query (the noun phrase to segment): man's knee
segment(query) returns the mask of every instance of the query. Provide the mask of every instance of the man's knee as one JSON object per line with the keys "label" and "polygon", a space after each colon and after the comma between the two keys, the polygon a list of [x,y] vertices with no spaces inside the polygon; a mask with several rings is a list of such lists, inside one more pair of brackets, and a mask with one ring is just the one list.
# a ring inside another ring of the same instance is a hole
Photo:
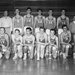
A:
{"label": "man's knee", "polygon": [[70,45],[68,45],[67,44],[66,49],[69,49],[70,47]]}

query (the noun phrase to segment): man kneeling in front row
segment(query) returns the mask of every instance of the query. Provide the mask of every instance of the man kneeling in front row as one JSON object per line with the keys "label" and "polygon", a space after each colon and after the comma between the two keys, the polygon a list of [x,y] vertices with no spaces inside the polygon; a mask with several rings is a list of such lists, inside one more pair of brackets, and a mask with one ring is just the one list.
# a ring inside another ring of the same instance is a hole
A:
{"label": "man kneeling in front row", "polygon": [[2,27],[0,29],[0,60],[3,56],[4,55],[6,59],[9,59],[10,54],[9,43],[9,37],[7,33],[6,35],[5,29],[6,28]]}
{"label": "man kneeling in front row", "polygon": [[24,48],[23,46],[24,50],[23,53],[24,51],[24,55],[23,60],[26,60],[27,56],[28,53],[29,58],[32,59],[33,59],[34,47],[35,38],[32,34],[32,30],[31,27],[27,27],[26,29],[26,33],[23,37],[23,44]]}
{"label": "man kneeling in front row", "polygon": [[70,43],[71,39],[71,34],[69,30],[67,30],[67,26],[65,24],[63,27],[63,32],[61,34],[61,42],[62,52],[59,54],[63,54],[63,57],[64,59],[68,57],[68,52],[70,47],[71,47]]}

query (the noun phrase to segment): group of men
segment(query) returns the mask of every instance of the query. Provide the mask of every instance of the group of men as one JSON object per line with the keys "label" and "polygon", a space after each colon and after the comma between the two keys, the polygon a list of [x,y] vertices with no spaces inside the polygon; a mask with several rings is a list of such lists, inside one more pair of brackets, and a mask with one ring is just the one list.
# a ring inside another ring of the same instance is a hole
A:
{"label": "group of men", "polygon": [[[48,13],[49,15],[50,16],[46,17],[42,15],[42,10],[40,9],[37,10],[38,15],[34,17],[31,13],[31,8],[27,8],[26,14],[27,13],[24,17],[20,15],[20,13],[19,9],[16,9],[15,12],[16,15],[12,18],[11,19],[8,15],[8,11],[4,11],[4,15],[1,19],[0,17],[0,59],[5,56],[7,60],[8,59],[10,58],[10,54],[11,54],[15,55],[13,56],[13,60],[17,59],[18,58],[23,58],[23,60],[26,60],[28,58],[30,59],[37,58],[37,60],[38,60],[48,57],[50,59],[55,59],[60,56],[62,55],[65,60],[68,56],[68,52],[70,47],[71,49],[71,43],[70,45],[71,37],[71,33],[73,34],[74,38],[74,43],[75,41],[74,29],[75,23],[75,18],[74,16],[73,22],[69,23],[69,19],[65,14],[65,10],[62,10],[61,16],[57,18],[57,21],[56,19],[53,15],[52,9],[51,11],[50,9]],[[75,59],[75,52],[73,54]]]}

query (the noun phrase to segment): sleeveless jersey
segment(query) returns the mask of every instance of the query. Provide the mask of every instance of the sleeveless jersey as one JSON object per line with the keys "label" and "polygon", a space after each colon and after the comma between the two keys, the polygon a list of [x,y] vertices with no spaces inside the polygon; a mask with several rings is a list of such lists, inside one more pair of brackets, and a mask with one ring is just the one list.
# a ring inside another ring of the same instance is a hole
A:
{"label": "sleeveless jersey", "polygon": [[37,17],[36,23],[35,27],[44,27],[44,21],[43,16],[39,17],[38,15]]}
{"label": "sleeveless jersey", "polygon": [[51,36],[50,38],[50,43],[53,45],[57,44],[56,43],[56,37],[52,38]]}
{"label": "sleeveless jersey", "polygon": [[25,44],[33,44],[33,38],[31,37],[26,37],[25,40]]}
{"label": "sleeveless jersey", "polygon": [[5,39],[5,35],[1,35],[0,38],[0,45],[8,46],[7,45],[7,40]]}
{"label": "sleeveless jersey", "polygon": [[64,33],[63,36],[63,42],[68,43],[69,43],[69,33]]}
{"label": "sleeveless jersey", "polygon": [[21,41],[21,36],[17,37],[14,38],[16,45],[20,45]]}
{"label": "sleeveless jersey", "polygon": [[14,28],[22,28],[22,21],[23,23],[21,16],[19,18],[15,17],[14,22]]}
{"label": "sleeveless jersey", "polygon": [[44,43],[45,43],[45,39],[44,35],[40,35],[39,42]]}
{"label": "sleeveless jersey", "polygon": [[62,28],[63,25],[67,25],[67,21],[66,17],[64,18],[60,17],[61,21],[58,26],[58,28]]}
{"label": "sleeveless jersey", "polygon": [[28,17],[26,14],[25,22],[24,26],[29,26],[33,27],[32,23],[33,19],[32,21],[32,16]]}
{"label": "sleeveless jersey", "polygon": [[48,17],[46,27],[48,29],[54,29],[55,25],[54,24],[54,18],[53,17],[51,18]]}

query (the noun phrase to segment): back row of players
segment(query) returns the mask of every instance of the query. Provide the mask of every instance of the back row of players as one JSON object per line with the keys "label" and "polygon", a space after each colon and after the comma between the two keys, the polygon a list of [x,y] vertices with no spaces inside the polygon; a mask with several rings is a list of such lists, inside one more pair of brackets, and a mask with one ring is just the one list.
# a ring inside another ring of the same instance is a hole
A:
{"label": "back row of players", "polygon": [[[56,22],[56,18],[52,16],[52,10],[49,10],[49,17],[45,18],[42,14],[42,12],[39,8],[38,13],[38,17],[37,15],[34,19],[33,15],[31,15],[31,10],[29,7],[27,10],[27,15],[24,16],[24,18],[21,16],[20,15],[19,9],[17,9],[15,10],[16,16],[12,17],[14,18],[12,19],[8,16],[8,12],[6,11],[5,10],[4,15],[1,19],[0,17],[0,57],[1,59],[3,55],[8,59],[10,57],[10,53],[14,53],[14,55],[13,59],[15,59],[19,57],[20,58],[24,57],[23,58],[25,61],[27,57],[27,56],[31,59],[33,59],[35,55],[36,57],[37,55],[37,60],[40,60],[40,58],[43,58],[47,56],[48,56],[50,60],[52,58],[56,58],[60,55],[63,55],[63,58],[67,58],[68,56],[68,51],[71,46],[70,44],[71,38],[71,32],[70,32],[71,30],[73,34],[74,32],[74,26],[75,22],[74,20],[69,26],[69,18],[65,16],[65,10],[62,10],[62,14],[57,20],[57,24]],[[57,28],[58,34],[58,38],[55,34],[55,28]],[[61,51],[58,50],[62,47]],[[71,29],[69,32],[68,28]],[[75,54],[74,52],[74,56],[75,58]],[[10,33],[12,32],[13,34]],[[73,19],[75,20],[75,18]],[[10,36],[10,40],[9,38]]]}

